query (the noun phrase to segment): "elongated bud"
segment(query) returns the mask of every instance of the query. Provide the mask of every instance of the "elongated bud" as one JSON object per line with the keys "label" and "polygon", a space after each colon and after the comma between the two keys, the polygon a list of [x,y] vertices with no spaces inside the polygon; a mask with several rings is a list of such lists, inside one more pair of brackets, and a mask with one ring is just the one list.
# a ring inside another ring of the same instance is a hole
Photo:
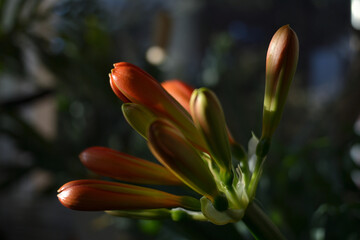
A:
{"label": "elongated bud", "polygon": [[199,146],[205,148],[201,138],[197,133],[196,129],[188,112],[150,75],[136,66],[125,62],[115,63],[110,75],[111,85],[115,93],[120,99],[124,99],[125,102],[130,102],[140,104],[150,109],[151,111],[160,113],[168,118],[179,126],[181,130],[191,141]]}
{"label": "elongated bud", "polygon": [[196,127],[202,134],[204,138],[212,157],[213,157],[218,166],[225,172],[231,173],[231,152],[227,128],[223,111],[219,101],[214,93],[208,89],[204,88],[193,91],[191,102],[191,113]]}
{"label": "elongated bud", "polygon": [[147,184],[170,185],[182,185],[182,182],[166,169],[162,166],[121,152],[116,151],[112,149],[103,147],[90,147],[82,152],[79,156],[83,165],[97,174],[132,183]]}
{"label": "elongated bud", "polygon": [[278,30],[274,35],[270,43],[267,54],[266,63],[266,79],[264,103],[263,120],[262,138],[271,138],[272,135],[277,127],[280,120],[286,99],[293,77],[295,73],[298,60],[299,45],[296,33],[287,24]]}
{"label": "elongated bud", "polygon": [[126,103],[122,105],[122,111],[125,118],[130,125],[141,135],[146,139],[147,137],[147,132],[150,125],[150,124],[158,118],[154,113],[149,110],[149,109],[142,105],[134,103]]}
{"label": "elongated bud", "polygon": [[91,211],[120,210],[152,209],[161,208],[182,207],[194,210],[198,210],[200,206],[199,201],[191,197],[185,196],[178,196],[157,190],[126,184],[111,182],[96,180],[78,180],[67,183],[58,190],[58,198],[61,203],[68,208],[76,210]]}
{"label": "elongated bud", "polygon": [[160,119],[151,124],[149,129],[148,144],[151,151],[164,166],[191,188],[197,192],[213,200],[215,196],[219,195],[216,184],[210,171],[205,163],[198,153],[179,130],[168,122]]}

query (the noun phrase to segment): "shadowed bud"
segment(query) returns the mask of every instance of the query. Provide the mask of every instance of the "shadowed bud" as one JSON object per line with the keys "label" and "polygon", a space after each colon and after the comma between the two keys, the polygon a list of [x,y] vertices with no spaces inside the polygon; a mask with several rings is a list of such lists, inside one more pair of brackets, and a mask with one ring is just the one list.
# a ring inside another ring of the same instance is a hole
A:
{"label": "shadowed bud", "polygon": [[82,152],[79,156],[83,165],[97,174],[132,183],[147,184],[170,185],[182,185],[182,182],[166,169],[162,166],[121,152],[116,151],[112,149],[103,147],[90,147]]}
{"label": "shadowed bud", "polygon": [[194,88],[193,88],[187,84],[179,80],[170,80],[166,81],[161,84],[166,91],[177,101],[180,103],[185,110],[190,113],[190,106],[189,106],[191,95],[194,90]]}
{"label": "shadowed bud", "polygon": [[149,128],[148,144],[151,151],[157,159],[175,175],[191,188],[195,191],[213,200],[215,196],[219,195],[216,184],[210,171],[205,163],[198,153],[179,130],[168,122],[158,119]]}
{"label": "shadowed bud", "polygon": [[295,73],[298,60],[299,45],[296,33],[287,24],[278,30],[274,35],[270,43],[267,54],[266,63],[266,79],[264,103],[263,121],[262,138],[267,138],[271,137],[277,127],[280,120],[286,99],[293,77]]}
{"label": "shadowed bud", "polygon": [[224,173],[225,172],[231,173],[231,151],[229,141],[228,133],[225,120],[224,114],[220,103],[215,94],[211,90],[204,88],[200,88],[202,89],[195,90],[192,95],[190,104],[191,108],[191,113],[196,127],[202,134],[204,138],[210,152],[216,163]]}
{"label": "shadowed bud", "polygon": [[96,180],[78,180],[64,184],[58,191],[58,199],[64,206],[74,210],[93,211],[118,210],[150,209],[163,208],[181,207],[194,210],[198,210],[199,206],[199,201],[191,197],[185,196],[178,196],[157,190],[126,184]]}
{"label": "shadowed bud", "polygon": [[[195,89],[187,84],[179,80],[170,80],[163,82],[162,85],[167,92],[171,95],[191,114],[190,103],[191,100],[191,96]],[[235,143],[235,141],[232,136],[229,130],[227,129],[229,140],[231,144]]]}
{"label": "shadowed bud", "polygon": [[115,63],[110,75],[110,83],[115,93],[120,99],[124,99],[125,101],[143,105],[155,113],[159,113],[168,118],[179,126],[182,132],[194,143],[204,148],[201,137],[197,134],[196,129],[188,112],[150,75],[136,66],[125,62]]}

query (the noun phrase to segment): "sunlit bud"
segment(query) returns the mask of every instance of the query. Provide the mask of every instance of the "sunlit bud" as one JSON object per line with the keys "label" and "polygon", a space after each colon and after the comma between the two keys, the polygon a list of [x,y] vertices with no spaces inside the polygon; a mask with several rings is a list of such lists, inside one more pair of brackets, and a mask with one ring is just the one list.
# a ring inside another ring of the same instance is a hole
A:
{"label": "sunlit bud", "polygon": [[148,220],[154,219],[152,220],[159,219],[165,219],[170,218],[172,214],[171,210],[162,208],[160,209],[154,209],[134,210],[118,210],[106,211],[106,213],[111,215],[113,216],[130,218],[139,219],[150,219]]}
{"label": "sunlit bud", "polygon": [[125,118],[130,125],[141,135],[145,138],[147,138],[146,133],[147,135],[148,128],[152,122],[156,119],[157,119],[157,116],[147,108],[142,105],[134,103],[126,103],[122,105],[122,111]]}
{"label": "sunlit bud", "polygon": [[169,80],[162,83],[161,84],[166,91],[177,101],[181,104],[183,108],[187,110],[190,114],[190,106],[189,106],[191,95],[194,90],[194,88],[193,88],[184,82],[183,82],[179,80]]}
{"label": "sunlit bud", "polygon": [[157,190],[126,184],[111,182],[96,180],[78,180],[67,183],[58,190],[58,199],[64,206],[74,210],[93,211],[118,210],[154,209],[159,208],[164,208],[181,207],[194,210],[199,210],[199,201],[191,197],[185,196],[178,196]]}
{"label": "sunlit bud", "polygon": [[205,163],[198,153],[179,130],[168,122],[158,119],[149,128],[148,144],[151,151],[157,159],[175,175],[191,188],[195,191],[213,200],[215,196],[219,195],[216,184],[210,171]]}
{"label": "sunlit bud", "polygon": [[116,95],[125,100],[125,102],[130,102],[143,105],[152,111],[161,113],[179,126],[186,136],[194,143],[195,143],[201,147],[204,145],[200,136],[197,134],[196,129],[189,114],[165,89],[150,75],[136,66],[125,62],[115,63],[110,75],[110,81]]}
{"label": "sunlit bud", "polygon": [[82,152],[79,156],[83,165],[94,172],[100,175],[110,177],[115,179],[133,183],[146,184],[171,185],[182,185],[182,182],[166,169],[162,166],[121,152],[116,151],[112,149],[103,147],[90,147]]}
{"label": "sunlit bud", "polygon": [[271,137],[277,127],[280,120],[286,99],[293,77],[295,73],[298,60],[299,45],[296,33],[287,24],[278,30],[274,35],[269,46],[266,59],[266,79],[264,103],[263,121],[262,138],[267,138]]}
{"label": "sunlit bud", "polygon": [[191,108],[191,114],[193,118],[194,123],[197,128],[202,134],[204,138],[212,157],[220,168],[220,170],[230,173],[231,165],[231,151],[229,141],[228,133],[225,120],[224,114],[220,103],[215,94],[211,90],[204,88],[200,88],[202,89],[195,90],[192,95],[190,104]]}

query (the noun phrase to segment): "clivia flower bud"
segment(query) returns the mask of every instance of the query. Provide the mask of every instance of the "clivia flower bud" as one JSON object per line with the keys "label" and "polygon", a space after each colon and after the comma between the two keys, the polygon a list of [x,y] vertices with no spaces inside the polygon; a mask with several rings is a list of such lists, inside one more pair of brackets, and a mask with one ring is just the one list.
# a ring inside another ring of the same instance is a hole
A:
{"label": "clivia flower bud", "polygon": [[165,168],[158,164],[145,160],[105,147],[90,147],[83,151],[79,156],[83,165],[97,174],[132,183],[147,184],[170,185],[182,185],[183,183]]}
{"label": "clivia flower bud", "polygon": [[287,24],[278,30],[274,35],[269,46],[266,59],[266,79],[264,103],[262,138],[271,138],[274,132],[277,127],[281,117],[283,109],[290,86],[297,67],[299,47],[298,39],[296,33]]}
{"label": "clivia flower bud", "polygon": [[200,131],[206,142],[211,155],[215,161],[219,168],[225,172],[231,173],[231,151],[229,142],[229,138],[224,115],[221,105],[215,94],[210,90],[205,88],[201,88],[194,91],[191,98],[190,108],[194,123],[198,130]]}
{"label": "clivia flower bud", "polygon": [[74,210],[91,211],[120,210],[152,209],[161,208],[183,207],[192,210],[198,210],[200,207],[199,201],[189,196],[179,196],[153,189],[126,184],[96,180],[77,180],[64,184],[58,191],[58,199],[64,206]]}
{"label": "clivia flower bud", "polygon": [[110,84],[114,92],[119,98],[125,102],[130,102],[140,104],[155,112],[160,113],[168,118],[179,126],[182,132],[194,143],[203,148],[204,148],[204,144],[201,138],[197,133],[189,113],[166,91],[152,76],[136,66],[132,64],[124,62],[120,62],[115,64],[109,76],[110,78]]}
{"label": "clivia flower bud", "polygon": [[152,123],[149,129],[148,142],[149,147],[154,156],[169,170],[191,188],[197,192],[213,201],[215,197],[219,195],[218,189],[213,177],[208,167],[200,156],[198,152],[179,130],[168,122],[160,119]]}

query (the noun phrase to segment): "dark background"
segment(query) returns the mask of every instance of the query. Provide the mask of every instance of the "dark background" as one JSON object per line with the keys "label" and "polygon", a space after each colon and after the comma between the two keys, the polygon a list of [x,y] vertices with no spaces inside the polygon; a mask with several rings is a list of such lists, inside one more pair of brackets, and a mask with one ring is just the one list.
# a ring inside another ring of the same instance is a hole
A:
{"label": "dark background", "polygon": [[[76,212],[65,208],[57,201],[56,190],[67,181],[84,178],[100,177],[88,172],[80,163],[77,156],[85,148],[96,145],[111,147],[141,157],[153,159],[146,147],[146,143],[127,125],[121,113],[121,103],[111,91],[107,76],[115,62],[126,61],[140,66],[159,80],[178,78],[196,87],[205,86],[215,91],[222,103],[229,126],[236,140],[246,146],[252,131],[260,136],[266,50],[271,37],[279,27],[288,23],[297,32],[300,44],[299,63],[282,120],[274,138],[257,194],[257,200],[271,218],[289,239],[360,239],[360,32],[359,20],[360,10],[354,0],[351,11],[351,0],[254,0],[250,1],[160,0],[92,0],[88,1],[74,0],[47,1],[27,0],[1,0],[0,8],[0,239],[57,239],[61,240],[124,239],[252,239],[241,222],[233,225],[217,226],[207,223],[142,221],[111,217],[101,213]],[[150,50],[158,47],[167,57],[162,59]]]}

